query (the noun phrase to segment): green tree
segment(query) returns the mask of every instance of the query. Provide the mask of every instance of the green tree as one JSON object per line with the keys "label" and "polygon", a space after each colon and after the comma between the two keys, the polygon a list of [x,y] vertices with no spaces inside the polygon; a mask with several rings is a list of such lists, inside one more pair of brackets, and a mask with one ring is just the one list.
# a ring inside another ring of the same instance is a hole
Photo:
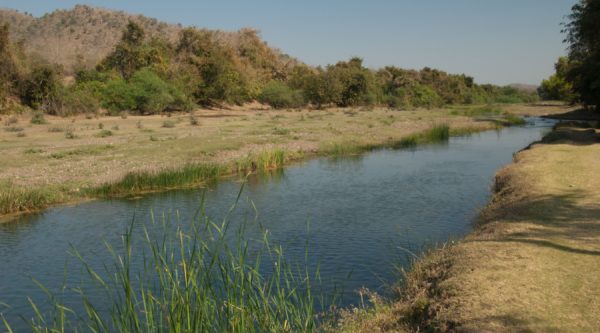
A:
{"label": "green tree", "polygon": [[572,84],[568,81],[567,77],[569,70],[569,60],[565,57],[560,57],[555,66],[555,74],[551,75],[548,79],[543,80],[538,90],[538,95],[545,100],[558,100],[570,102],[576,101],[577,97],[573,90]]}
{"label": "green tree", "polygon": [[42,109],[47,112],[53,114],[57,114],[57,108],[60,103],[60,90],[62,86],[58,78],[58,70],[50,65],[35,67],[30,74],[20,83],[20,96],[23,103],[33,108]]}
{"label": "green tree", "polygon": [[248,80],[236,67],[233,54],[229,51],[214,42],[211,33],[190,28],[182,31],[179,42],[176,48],[180,64],[178,75],[184,76],[181,81],[187,92],[194,97],[199,104],[210,105],[220,101],[231,103],[240,104],[251,99],[251,95],[249,91]]}
{"label": "green tree", "polygon": [[580,101],[587,107],[594,107],[598,108],[600,104],[600,0],[581,0],[572,7],[572,12],[569,16],[569,22],[565,24],[564,30],[567,34],[566,42],[569,43],[569,63],[571,65],[567,74],[567,80],[572,83],[573,89],[579,96]]}
{"label": "green tree", "polygon": [[130,79],[134,73],[142,68],[152,66],[166,62],[169,45],[157,39],[152,39],[149,43],[145,42],[145,34],[143,28],[133,21],[129,21],[118,44],[115,47],[114,51],[105,58],[98,67],[99,71],[104,71],[114,69],[126,80]]}
{"label": "green tree", "polygon": [[372,73],[367,69],[362,66],[362,59],[355,57],[346,62],[338,62],[336,65],[328,67],[328,75],[332,76],[332,79],[338,81],[341,88],[341,92],[338,98],[332,102],[344,107],[365,104],[370,98],[370,94],[374,89],[374,78]]}
{"label": "green tree", "polygon": [[328,70],[326,71],[320,69],[317,75],[307,78],[306,86],[304,90],[305,96],[307,100],[318,108],[322,107],[325,105],[333,103],[336,104],[340,103],[343,89],[344,88],[340,80]]}

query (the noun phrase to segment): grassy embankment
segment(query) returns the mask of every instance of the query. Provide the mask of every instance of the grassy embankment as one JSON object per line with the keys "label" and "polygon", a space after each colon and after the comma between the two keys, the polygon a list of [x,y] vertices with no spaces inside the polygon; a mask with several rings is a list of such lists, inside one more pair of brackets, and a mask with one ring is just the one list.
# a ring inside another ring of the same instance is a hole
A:
{"label": "grassy embankment", "polygon": [[531,147],[517,154],[514,163],[501,170],[497,175],[493,199],[483,211],[474,232],[458,243],[433,251],[417,262],[407,275],[403,286],[398,289],[398,301],[389,303],[376,299],[375,309],[360,310],[348,315],[341,331],[363,332],[434,331],[497,332],[594,332],[600,325],[600,180],[600,134],[598,130],[567,127],[559,128]]}
{"label": "grassy embankment", "polygon": [[164,189],[197,185],[226,175],[279,167],[292,161],[317,155],[333,155],[356,154],[379,147],[401,148],[445,139],[449,136],[466,134],[492,128],[507,122],[519,123],[515,115],[549,113],[558,108],[517,106],[471,107],[462,106],[445,109],[402,111],[383,109],[349,109],[273,111],[265,110],[197,110],[193,115],[108,117],[92,118],[82,116],[70,118],[46,117],[45,121],[32,124],[30,116],[2,116],[3,129],[0,133],[0,148],[4,157],[0,160],[0,215],[30,211],[43,208],[53,204],[80,200],[91,197],[126,195]]}

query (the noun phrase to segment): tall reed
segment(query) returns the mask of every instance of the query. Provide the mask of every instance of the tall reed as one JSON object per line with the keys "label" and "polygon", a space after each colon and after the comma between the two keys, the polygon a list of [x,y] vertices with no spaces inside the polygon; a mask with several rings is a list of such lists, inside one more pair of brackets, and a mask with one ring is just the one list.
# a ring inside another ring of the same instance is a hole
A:
{"label": "tall reed", "polygon": [[391,144],[392,148],[396,148],[397,149],[413,147],[419,144],[435,143],[444,142],[448,141],[450,134],[450,127],[445,124],[437,124],[426,130],[418,133],[407,136]]}
{"label": "tall reed", "polygon": [[[310,273],[307,265],[293,265],[286,261],[281,246],[270,243],[267,231],[262,234],[262,239],[249,239],[245,236],[244,225],[234,229],[228,218],[218,223],[205,216],[202,208],[197,217],[187,224],[178,223],[174,225],[166,218],[149,226],[159,226],[158,231],[145,225],[135,230],[133,222],[124,234],[120,251],[108,243],[106,247],[113,259],[112,265],[105,265],[105,271],[96,271],[79,252],[73,249],[73,253],[79,258],[92,284],[78,287],[83,306],[79,309],[66,306],[59,295],[52,294],[40,285],[47,293],[52,306],[49,312],[42,312],[34,301],[29,301],[36,315],[28,322],[33,332],[62,332],[79,331],[102,332],[310,332],[316,330],[323,317],[318,316],[318,306],[325,307],[325,296],[317,296],[314,290],[319,281],[319,271]],[[105,292],[108,302],[104,303],[87,295],[86,288],[99,288]],[[12,332],[10,324],[4,319],[5,330]]]}
{"label": "tall reed", "polygon": [[250,154],[244,158],[239,159],[235,163],[235,171],[241,174],[245,174],[249,172],[264,172],[270,170],[281,168],[283,167],[286,161],[286,152],[281,149],[275,149],[271,150],[264,150],[255,154]]}
{"label": "tall reed", "polygon": [[216,180],[225,171],[223,167],[215,164],[190,164],[178,169],[166,169],[153,172],[147,171],[133,172],[129,173],[122,179],[115,183],[107,183],[99,187],[88,190],[85,194],[104,197],[129,195],[144,192],[196,185]]}
{"label": "tall reed", "polygon": [[37,210],[48,206],[62,199],[62,194],[53,190],[45,189],[29,189],[8,183],[5,183],[0,185],[0,214],[8,214],[18,212],[23,212]]}

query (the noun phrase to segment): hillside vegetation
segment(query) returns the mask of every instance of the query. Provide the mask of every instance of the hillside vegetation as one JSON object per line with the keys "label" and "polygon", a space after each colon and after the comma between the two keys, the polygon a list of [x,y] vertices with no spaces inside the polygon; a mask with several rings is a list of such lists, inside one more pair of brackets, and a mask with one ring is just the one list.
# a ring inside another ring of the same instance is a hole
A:
{"label": "hillside vegetation", "polygon": [[[67,73],[72,73],[82,65],[93,67],[109,54],[121,38],[122,32],[130,21],[135,22],[146,32],[147,37],[164,39],[170,43],[176,43],[183,28],[180,24],[170,24],[140,15],[132,15],[121,11],[117,11],[83,5],[77,5],[71,10],[57,10],[35,19],[32,15],[9,9],[0,10],[0,24],[9,24],[12,42],[22,42],[26,51],[37,55],[48,62],[62,65]],[[203,30],[210,33],[214,41],[231,50],[240,50],[247,41],[248,35],[256,34],[256,30],[248,29],[243,29],[235,32],[228,32],[217,30]],[[275,61],[282,65],[293,60],[275,49],[266,47]]]}
{"label": "hillside vegetation", "polygon": [[49,114],[66,115],[81,113],[94,113],[102,109],[114,114],[126,111],[141,114],[153,114],[174,111],[188,111],[199,105],[209,106],[238,105],[257,100],[276,108],[378,105],[401,109],[420,107],[432,108],[450,104],[466,104],[527,102],[536,99],[535,95],[509,86],[477,85],[471,76],[450,74],[436,69],[408,70],[390,66],[377,70],[365,68],[360,58],[354,58],[321,68],[310,67],[268,46],[255,30],[246,28],[235,32],[225,32],[172,25],[141,16],[134,16],[121,12],[79,5],[70,10],[58,10],[38,18],[11,10],[0,11],[0,17],[3,61],[0,65],[4,84],[1,93],[3,113],[23,112],[20,104]]}

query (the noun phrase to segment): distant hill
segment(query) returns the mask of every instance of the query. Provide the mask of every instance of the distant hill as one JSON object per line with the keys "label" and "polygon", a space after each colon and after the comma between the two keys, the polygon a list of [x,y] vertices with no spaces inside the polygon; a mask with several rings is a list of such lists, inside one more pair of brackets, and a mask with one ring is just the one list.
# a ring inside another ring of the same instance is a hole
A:
{"label": "distant hill", "polygon": [[[149,37],[160,37],[172,43],[177,41],[180,32],[184,27],[179,24],[167,24],[154,18],[150,18],[140,15],[132,15],[125,12],[93,7],[85,5],[77,5],[69,10],[57,10],[38,18],[12,9],[0,9],[0,24],[9,23],[11,36],[13,42],[23,42],[26,52],[38,55],[47,61],[63,65],[67,72],[72,71],[75,66],[80,65],[91,66],[95,65],[109,53],[120,39],[123,29],[130,20],[139,24]],[[250,29],[243,29],[235,32],[228,32],[217,30],[211,31],[213,38],[225,47],[243,56],[242,44],[248,41],[248,35],[257,36],[257,31]],[[263,41],[258,39],[262,51],[275,62],[274,67],[284,67],[298,63],[298,61],[269,46]]]}

